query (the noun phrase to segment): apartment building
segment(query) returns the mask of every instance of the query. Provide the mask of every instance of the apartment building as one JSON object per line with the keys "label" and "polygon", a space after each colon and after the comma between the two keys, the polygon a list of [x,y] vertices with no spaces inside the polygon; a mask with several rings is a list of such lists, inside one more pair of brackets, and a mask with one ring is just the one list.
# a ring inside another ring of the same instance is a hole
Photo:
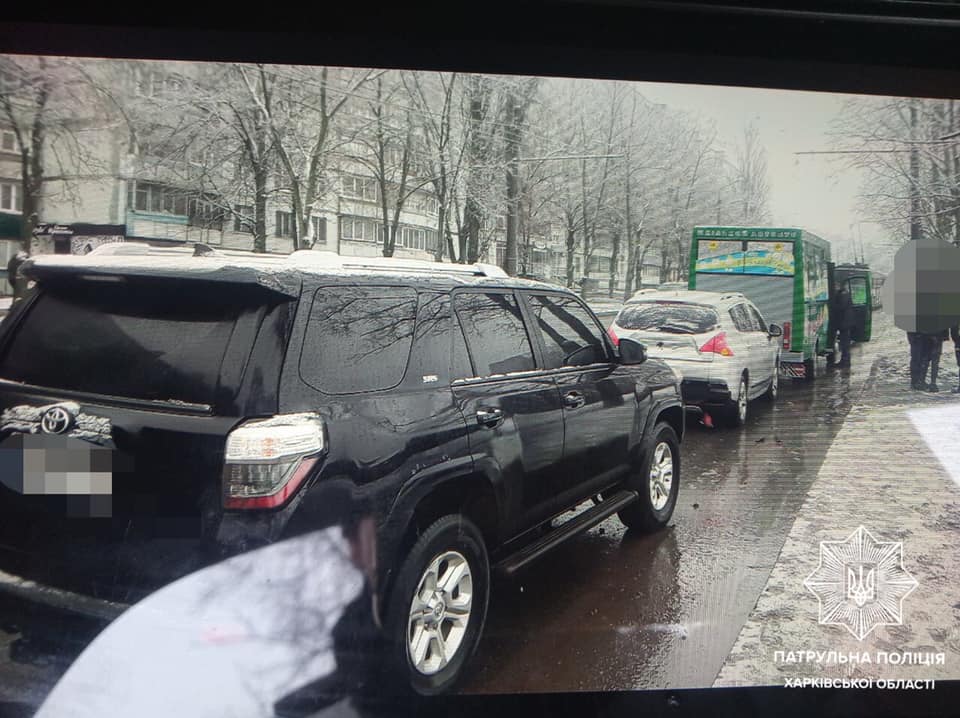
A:
{"label": "apartment building", "polygon": [[[248,182],[237,181],[238,167],[181,152],[173,162],[175,137],[151,135],[148,127],[137,133],[121,116],[77,120],[71,131],[84,155],[82,174],[45,183],[40,210],[41,225],[35,233],[32,252],[85,253],[106,242],[135,241],[162,244],[204,243],[214,247],[249,250],[254,249],[254,204]],[[382,255],[385,234],[381,193],[388,191],[388,228],[397,222],[395,257],[433,259],[439,250],[439,205],[425,170],[414,156],[404,187],[401,213],[395,219],[394,208],[399,189],[395,181],[371,171],[371,163],[363,158],[363,144],[347,139],[339,143],[326,161],[323,190],[313,206],[306,237],[301,237],[289,190],[289,179],[279,165],[271,169],[266,188],[266,252],[287,253],[299,245],[355,256]],[[188,63],[153,63],[133,62],[110,65],[112,88],[119,101],[154,102],[162,108],[164,97],[176,97],[187,81],[183,73],[202,72],[201,66]],[[520,271],[527,276],[560,283],[566,282],[566,248],[561,233],[547,223],[523,228],[519,243]],[[0,132],[0,239],[18,240],[21,233],[20,155],[12,132]],[[505,226],[503,216],[485,219],[482,261],[502,264],[505,247]],[[610,249],[599,241],[590,259],[589,272],[599,290],[608,288]],[[0,242],[0,267],[17,247],[16,241]],[[583,256],[578,251],[573,258],[575,282],[584,275]],[[617,274],[622,284],[627,259],[621,255]],[[367,118],[357,115],[353,135]],[[388,162],[399,163],[400,157],[390,156]],[[204,168],[202,172],[193,172],[194,165]]]}

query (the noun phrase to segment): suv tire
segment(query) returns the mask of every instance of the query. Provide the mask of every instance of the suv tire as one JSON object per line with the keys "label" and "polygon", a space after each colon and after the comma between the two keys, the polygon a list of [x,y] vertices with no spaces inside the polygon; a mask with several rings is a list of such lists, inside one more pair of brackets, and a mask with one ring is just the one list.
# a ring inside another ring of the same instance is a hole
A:
{"label": "suv tire", "polygon": [[680,480],[680,460],[679,441],[673,427],[662,421],[655,426],[650,440],[643,453],[639,471],[626,483],[626,488],[639,492],[639,500],[622,509],[618,514],[620,521],[629,529],[649,533],[662,529],[669,522],[676,504]]}
{"label": "suv tire", "polygon": [[[463,668],[476,649],[486,617],[489,593],[489,561],[481,531],[463,515],[451,514],[434,521],[420,536],[404,560],[390,597],[386,619],[386,637],[390,644],[392,676],[387,677],[388,683],[406,682],[397,687],[402,691],[412,690],[422,695],[434,695],[448,691],[460,677]],[[412,616],[415,601],[420,602],[421,618]]]}

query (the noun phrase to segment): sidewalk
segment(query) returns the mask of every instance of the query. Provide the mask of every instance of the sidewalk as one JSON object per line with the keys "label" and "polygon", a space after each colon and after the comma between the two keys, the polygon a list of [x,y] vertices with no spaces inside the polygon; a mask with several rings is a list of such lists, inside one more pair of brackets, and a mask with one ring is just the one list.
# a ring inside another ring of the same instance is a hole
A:
{"label": "sidewalk", "polygon": [[[784,685],[786,679],[813,678],[935,679],[960,678],[960,500],[960,396],[948,393],[958,380],[951,342],[946,343],[941,362],[940,395],[909,391],[909,354],[904,333],[894,327],[890,318],[879,312],[875,317],[875,339],[865,346],[863,359],[873,354],[871,372],[853,400],[854,404],[834,440],[783,547],[765,587],[717,677],[714,686]],[[804,585],[804,580],[819,567],[821,541],[842,541],[862,525],[880,541],[902,542],[903,565],[919,584],[902,602],[903,625],[877,626],[860,641],[841,625],[819,625],[819,601]],[[905,665],[791,661],[774,657],[779,652],[835,651],[842,654],[890,652],[945,653],[944,665]]]}

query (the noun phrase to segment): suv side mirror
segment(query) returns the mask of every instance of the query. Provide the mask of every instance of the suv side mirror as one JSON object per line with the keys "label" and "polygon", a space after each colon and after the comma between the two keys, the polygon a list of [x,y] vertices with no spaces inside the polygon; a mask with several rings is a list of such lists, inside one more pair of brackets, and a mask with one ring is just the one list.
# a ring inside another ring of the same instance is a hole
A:
{"label": "suv side mirror", "polygon": [[769,324],[769,336],[774,337],[778,337],[783,335],[783,331],[781,326],[773,323]]}
{"label": "suv side mirror", "polygon": [[622,364],[629,365],[641,364],[646,361],[647,357],[646,349],[644,345],[634,340],[627,338],[621,338],[619,342],[620,359]]}

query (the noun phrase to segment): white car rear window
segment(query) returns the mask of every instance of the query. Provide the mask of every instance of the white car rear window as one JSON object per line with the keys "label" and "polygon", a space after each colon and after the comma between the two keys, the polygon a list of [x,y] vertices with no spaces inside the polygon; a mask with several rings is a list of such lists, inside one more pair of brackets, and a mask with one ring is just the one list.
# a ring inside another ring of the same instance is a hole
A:
{"label": "white car rear window", "polygon": [[708,332],[719,325],[719,317],[715,309],[707,306],[675,302],[644,302],[624,307],[615,322],[624,329],[683,334],[698,334]]}

